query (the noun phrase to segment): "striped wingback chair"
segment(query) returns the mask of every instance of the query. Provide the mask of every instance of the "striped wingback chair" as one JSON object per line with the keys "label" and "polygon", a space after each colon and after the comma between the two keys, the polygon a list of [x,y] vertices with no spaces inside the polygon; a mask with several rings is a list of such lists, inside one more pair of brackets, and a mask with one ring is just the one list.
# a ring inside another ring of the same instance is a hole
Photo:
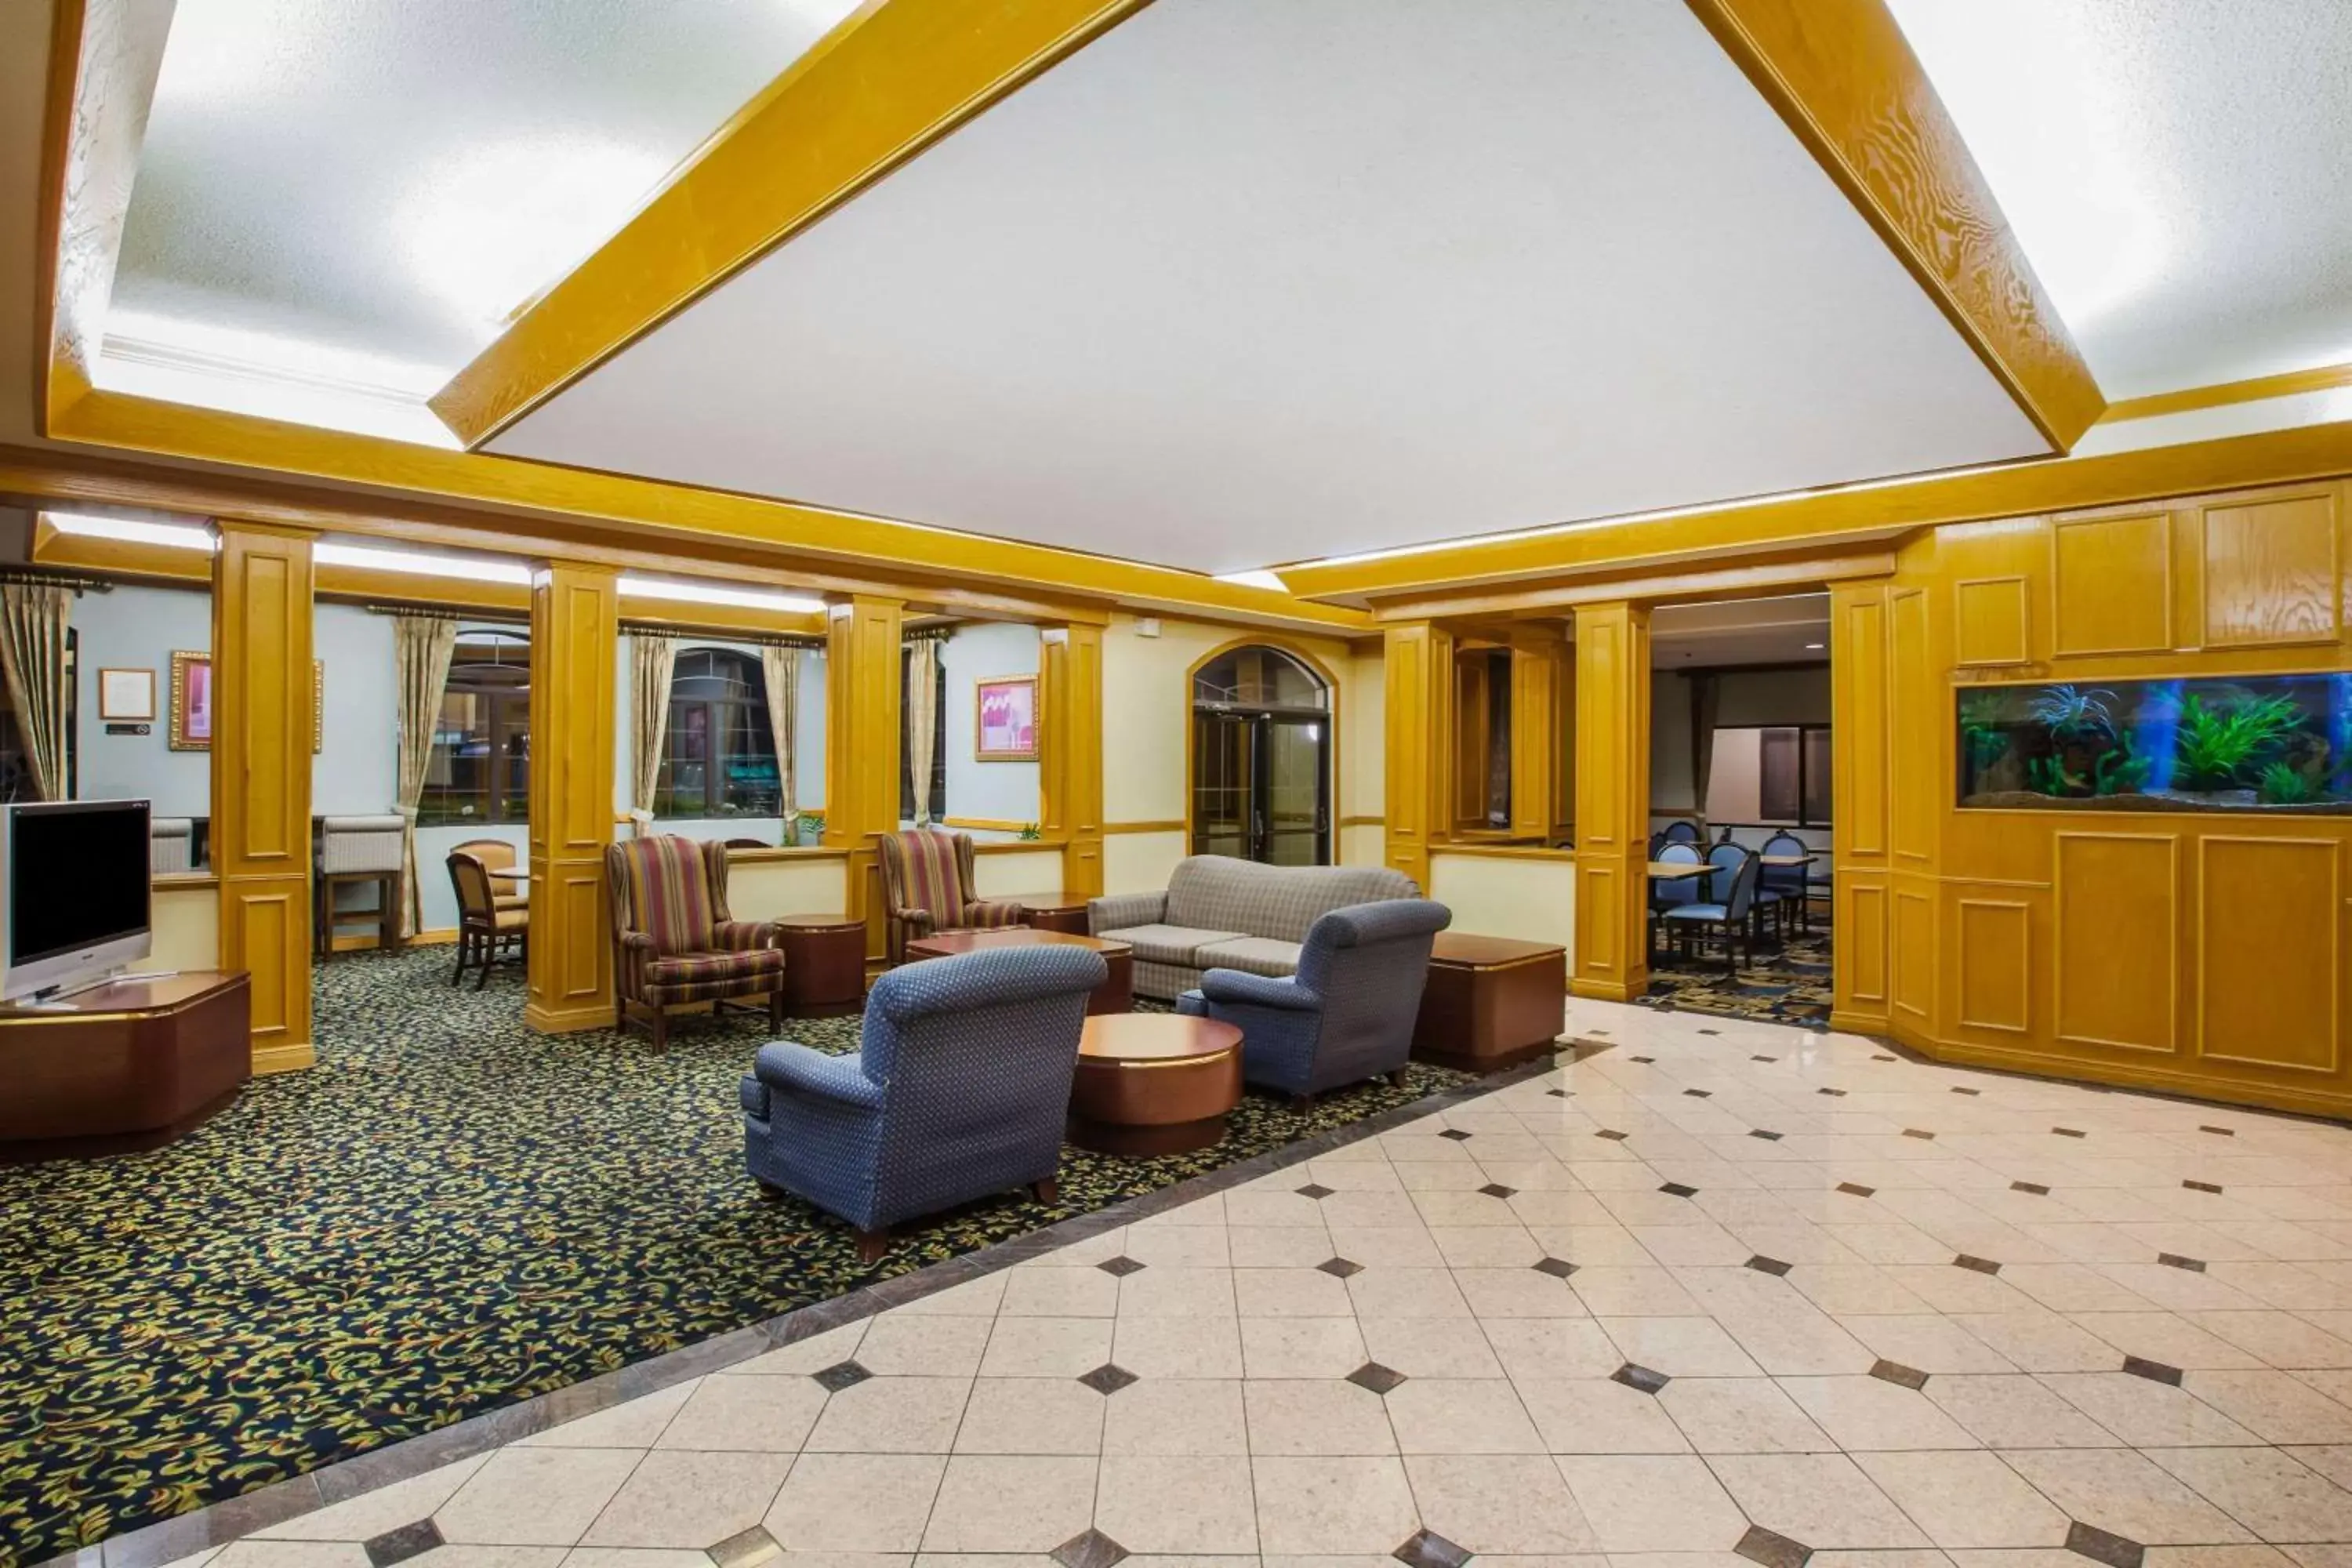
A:
{"label": "striped wingback chair", "polygon": [[667,1047],[668,1008],[708,1002],[721,1011],[728,1003],[763,1000],[772,1028],[782,1029],[784,958],[772,921],[735,921],[728,912],[726,847],[676,836],[655,836],[613,843],[604,850],[612,912],[619,1024],[624,1032],[634,1023],[646,1026],[657,1050]]}
{"label": "striped wingback chair", "polygon": [[920,828],[881,836],[881,859],[889,910],[888,958],[893,964],[903,962],[908,941],[948,931],[1018,926],[1024,922],[1024,910],[1018,903],[979,900],[974,893],[974,847],[971,836]]}

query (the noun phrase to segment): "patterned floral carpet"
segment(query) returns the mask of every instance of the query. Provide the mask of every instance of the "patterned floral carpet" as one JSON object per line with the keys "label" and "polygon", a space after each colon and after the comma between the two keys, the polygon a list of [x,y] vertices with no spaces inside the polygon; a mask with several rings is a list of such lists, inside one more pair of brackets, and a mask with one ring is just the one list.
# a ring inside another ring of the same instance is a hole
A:
{"label": "patterned floral carpet", "polygon": [[1826,921],[1816,914],[1809,934],[1793,936],[1779,950],[1758,949],[1758,963],[1727,976],[1719,957],[1700,959],[1676,967],[1660,967],[1654,955],[1648,994],[1639,1000],[1645,1005],[1826,1030],[1832,1004],[1832,936]]}
{"label": "patterned floral carpet", "polygon": [[[1009,1198],[971,1206],[917,1231],[873,1268],[861,1266],[846,1229],[795,1201],[761,1202],[743,1170],[735,1084],[767,1029],[749,1015],[680,1027],[666,1058],[607,1032],[543,1037],[521,1026],[521,973],[502,969],[483,994],[447,986],[446,950],[339,956],[318,975],[316,1068],[254,1082],[231,1108],[180,1143],[148,1154],[0,1170],[0,1566],[47,1557],[1141,1193],[1467,1081],[1464,1075],[1415,1063],[1401,1089],[1379,1083],[1328,1098],[1306,1114],[1251,1094],[1222,1145],[1197,1153],[1132,1161],[1066,1151],[1057,1205]],[[856,1018],[795,1023],[792,1036],[828,1050],[855,1048]]]}

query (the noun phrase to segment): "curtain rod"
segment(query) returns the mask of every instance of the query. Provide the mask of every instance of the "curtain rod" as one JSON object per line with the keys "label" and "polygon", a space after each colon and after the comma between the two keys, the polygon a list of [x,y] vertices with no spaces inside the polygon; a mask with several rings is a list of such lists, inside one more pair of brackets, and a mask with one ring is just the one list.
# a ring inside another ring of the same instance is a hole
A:
{"label": "curtain rod", "polygon": [[408,618],[449,619],[478,624],[529,626],[529,616],[494,608],[415,602],[390,603],[370,602],[362,605],[368,613]]}
{"label": "curtain rod", "polygon": [[951,637],[953,628],[943,626],[918,628],[902,633],[902,646],[922,641],[939,641],[943,642]]}
{"label": "curtain rod", "polygon": [[756,646],[771,646],[803,650],[822,650],[827,646],[824,638],[780,633],[683,626],[672,623],[622,619],[618,624],[619,630],[626,635],[710,642],[730,642]]}
{"label": "curtain rod", "polygon": [[68,588],[78,594],[85,592],[111,593],[117,584],[110,581],[76,574],[51,572],[30,566],[9,564],[0,566],[0,583],[16,583]]}

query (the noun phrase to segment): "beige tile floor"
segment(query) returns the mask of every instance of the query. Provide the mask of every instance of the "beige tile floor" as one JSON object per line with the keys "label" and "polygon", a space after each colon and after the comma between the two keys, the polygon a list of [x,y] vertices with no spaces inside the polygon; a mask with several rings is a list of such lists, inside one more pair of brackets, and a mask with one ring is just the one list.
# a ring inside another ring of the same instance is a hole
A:
{"label": "beige tile floor", "polygon": [[2352,1131],[2252,1113],[1920,1064],[1837,1035],[1579,1003],[1569,1029],[1614,1047],[1462,1107],[1167,1214],[265,1531],[209,1556],[210,1567],[724,1568],[787,1558],[849,1568],[1330,1568],[1474,1561],[1486,1568],[2352,1568]]}

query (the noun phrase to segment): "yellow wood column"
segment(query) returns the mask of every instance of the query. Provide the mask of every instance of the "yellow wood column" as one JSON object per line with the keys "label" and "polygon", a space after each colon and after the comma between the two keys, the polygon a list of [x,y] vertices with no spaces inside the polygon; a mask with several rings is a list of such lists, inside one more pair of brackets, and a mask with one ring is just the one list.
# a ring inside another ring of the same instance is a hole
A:
{"label": "yellow wood column", "polygon": [[899,818],[902,737],[902,634],[904,605],[899,600],[857,595],[828,606],[825,816],[824,844],[847,850],[845,913],[866,921],[869,961],[880,961],[887,953],[887,905],[881,891],[877,835],[896,830]]}
{"label": "yellow wood column", "polygon": [[1563,629],[1532,626],[1514,630],[1510,636],[1512,664],[1511,735],[1512,746],[1512,833],[1517,837],[1541,837],[1547,844],[1568,836],[1573,816],[1571,797],[1574,676]]}
{"label": "yellow wood column", "polygon": [[1070,623],[1041,630],[1040,700],[1042,710],[1040,832],[1047,841],[1060,841],[1063,856],[1063,892],[1095,897],[1103,891],[1102,681],[1101,678],[1102,626]]}
{"label": "yellow wood column", "polygon": [[617,574],[614,569],[558,561],[537,573],[531,597],[529,812],[530,931],[526,1020],[534,1029],[551,1033],[611,1026],[614,1018],[612,938],[604,850],[613,841],[617,706]]}
{"label": "yellow wood column", "polygon": [[304,531],[223,519],[214,575],[212,625],[211,860],[219,883],[219,943],[222,967],[250,973],[252,1067],[257,1074],[306,1068],[314,1063],[310,979],[311,776],[315,700],[312,681],[312,537]]}
{"label": "yellow wood column", "polygon": [[1574,995],[1628,1003],[1644,993],[1647,984],[1646,874],[1649,807],[1650,613],[1645,606],[1613,601],[1575,609],[1575,950],[1570,987]]}
{"label": "yellow wood column", "polygon": [[1888,587],[1883,581],[1831,585],[1832,768],[1833,984],[1832,1026],[1843,1030],[1885,1034],[1889,1028],[1894,963],[1890,942],[1893,712],[1889,662]]}
{"label": "yellow wood column", "polygon": [[1430,888],[1429,848],[1448,839],[1452,816],[1454,638],[1445,628],[1426,621],[1395,624],[1386,628],[1383,647],[1385,757],[1385,863],[1410,877],[1425,891]]}

